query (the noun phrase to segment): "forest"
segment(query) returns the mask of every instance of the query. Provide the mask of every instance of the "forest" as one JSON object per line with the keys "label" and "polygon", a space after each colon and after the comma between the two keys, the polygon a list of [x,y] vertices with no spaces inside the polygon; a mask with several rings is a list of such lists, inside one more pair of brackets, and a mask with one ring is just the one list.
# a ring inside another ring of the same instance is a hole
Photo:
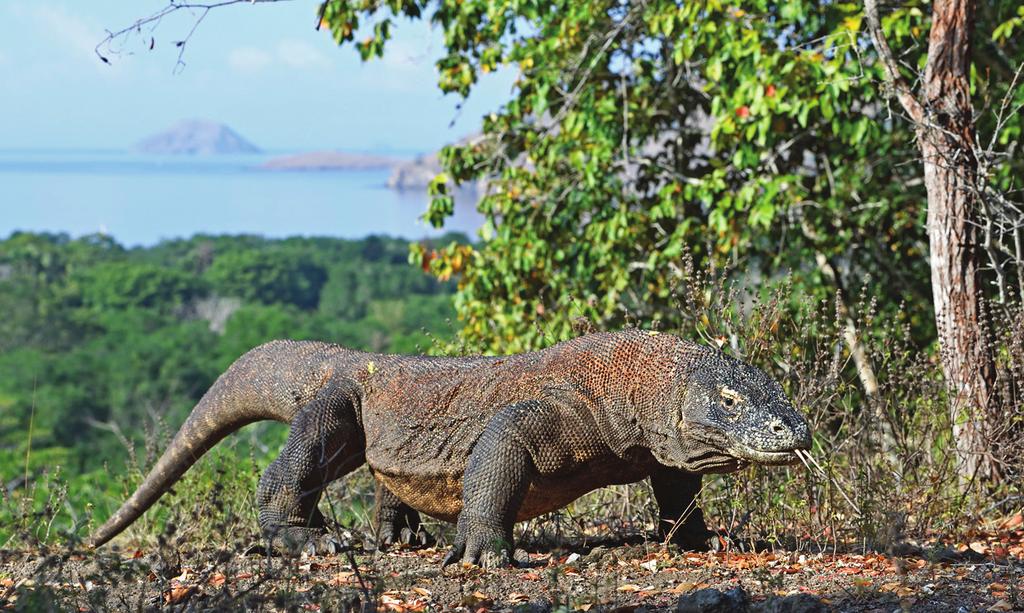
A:
{"label": "forest", "polygon": [[[453,335],[452,282],[439,282],[408,264],[408,241],[375,236],[353,241],[325,238],[271,240],[252,236],[199,236],[128,249],[107,236],[95,235],[71,239],[66,235],[16,233],[0,242],[0,425],[0,469],[6,496],[17,495],[48,472],[60,471],[74,500],[119,492],[117,476],[129,470],[127,450],[143,443],[147,434],[176,428],[220,373],[241,354],[266,341],[279,338],[324,340],[372,352],[422,353]],[[9,505],[0,510],[0,544],[11,539]],[[260,449],[273,448],[284,432],[276,429]]]}

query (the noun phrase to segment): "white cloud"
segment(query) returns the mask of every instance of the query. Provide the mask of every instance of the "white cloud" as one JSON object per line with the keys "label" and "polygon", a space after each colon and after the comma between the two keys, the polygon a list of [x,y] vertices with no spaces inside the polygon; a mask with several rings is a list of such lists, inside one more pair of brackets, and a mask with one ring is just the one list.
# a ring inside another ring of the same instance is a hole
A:
{"label": "white cloud", "polygon": [[272,50],[266,50],[254,47],[241,47],[233,49],[228,55],[227,61],[229,66],[236,71],[250,73],[262,71],[269,68],[278,68],[282,67],[300,70],[323,70],[330,67],[330,61],[323,53],[307,42],[298,40],[282,40],[276,44]]}
{"label": "white cloud", "polygon": [[256,72],[264,69],[273,63],[273,57],[268,53],[260,49],[252,47],[240,47],[231,51],[228,56],[228,63],[231,68],[240,72]]}
{"label": "white cloud", "polygon": [[50,40],[71,50],[76,57],[86,58],[92,61],[97,59],[94,52],[96,46],[104,36],[103,28],[77,15],[71,13],[61,6],[35,4],[29,7],[15,5],[15,13],[26,17]]}
{"label": "white cloud", "polygon": [[390,69],[411,72],[434,71],[434,60],[431,54],[432,48],[428,40],[420,40],[413,41],[391,40],[386,43],[384,57],[373,60],[380,62]]}
{"label": "white cloud", "polygon": [[326,68],[329,64],[327,57],[307,42],[299,40],[281,40],[277,46],[277,56],[280,62],[291,68],[303,69]]}

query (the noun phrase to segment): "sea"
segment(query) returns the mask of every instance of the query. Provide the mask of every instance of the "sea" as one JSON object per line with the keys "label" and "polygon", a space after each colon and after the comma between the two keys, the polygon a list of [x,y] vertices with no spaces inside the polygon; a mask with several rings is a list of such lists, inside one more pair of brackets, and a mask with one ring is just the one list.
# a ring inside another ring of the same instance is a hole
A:
{"label": "sea", "polygon": [[64,232],[74,237],[95,233],[108,234],[125,246],[149,246],[166,239],[190,237],[195,234],[255,234],[270,237],[309,236],[360,238],[370,235],[384,235],[415,240],[438,235],[447,231],[462,231],[473,237],[483,221],[470,196],[458,198],[455,213],[440,231],[420,219],[429,204],[425,190],[395,191],[386,186],[389,170],[275,171],[259,168],[262,163],[278,155],[159,156],[110,151],[0,150],[0,239],[16,231]]}

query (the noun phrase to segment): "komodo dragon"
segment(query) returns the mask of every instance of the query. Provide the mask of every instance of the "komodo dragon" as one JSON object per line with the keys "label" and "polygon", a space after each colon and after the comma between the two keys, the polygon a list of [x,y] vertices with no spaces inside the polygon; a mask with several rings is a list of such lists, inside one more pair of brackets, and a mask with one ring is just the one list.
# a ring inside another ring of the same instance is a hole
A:
{"label": "komodo dragon", "polygon": [[271,419],[292,424],[283,451],[264,473],[258,487],[259,524],[274,546],[334,551],[317,504],[325,485],[367,463],[378,483],[378,539],[383,547],[404,537],[424,538],[419,513],[457,524],[457,536],[445,563],[458,560],[490,566],[510,564],[513,524],[556,510],[595,488],[649,478],[660,510],[660,530],[666,536],[675,521],[685,518],[672,537],[682,548],[701,549],[711,535],[694,503],[703,474],[732,472],[750,463],[787,464],[811,444],[808,424],[786,398],[780,385],[763,372],[711,348],[653,332],[630,330],[581,336],[538,352],[496,357],[419,357],[363,353],[320,342],[274,341],[251,350],[234,362],[206,393],[138,489],[90,539],[92,546],[103,545],[137,519],[203,454],[226,435],[249,423]]}

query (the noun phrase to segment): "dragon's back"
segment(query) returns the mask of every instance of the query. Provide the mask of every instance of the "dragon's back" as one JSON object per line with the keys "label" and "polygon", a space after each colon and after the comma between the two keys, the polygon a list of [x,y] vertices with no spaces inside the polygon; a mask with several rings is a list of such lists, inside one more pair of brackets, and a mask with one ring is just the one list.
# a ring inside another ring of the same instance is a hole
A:
{"label": "dragon's back", "polygon": [[[378,479],[408,504],[433,516],[452,521],[461,507],[461,479],[474,445],[492,417],[504,407],[529,400],[554,400],[582,408],[584,427],[596,427],[589,411],[599,411],[602,401],[633,395],[632,387],[644,392],[667,384],[665,359],[671,354],[670,337],[662,341],[644,332],[630,331],[611,334],[594,334],[567,341],[541,351],[497,357],[431,357],[385,356],[370,357],[356,370],[363,392],[361,412],[366,443],[366,460]],[[658,365],[649,369],[650,377],[636,369],[653,347]]]}

